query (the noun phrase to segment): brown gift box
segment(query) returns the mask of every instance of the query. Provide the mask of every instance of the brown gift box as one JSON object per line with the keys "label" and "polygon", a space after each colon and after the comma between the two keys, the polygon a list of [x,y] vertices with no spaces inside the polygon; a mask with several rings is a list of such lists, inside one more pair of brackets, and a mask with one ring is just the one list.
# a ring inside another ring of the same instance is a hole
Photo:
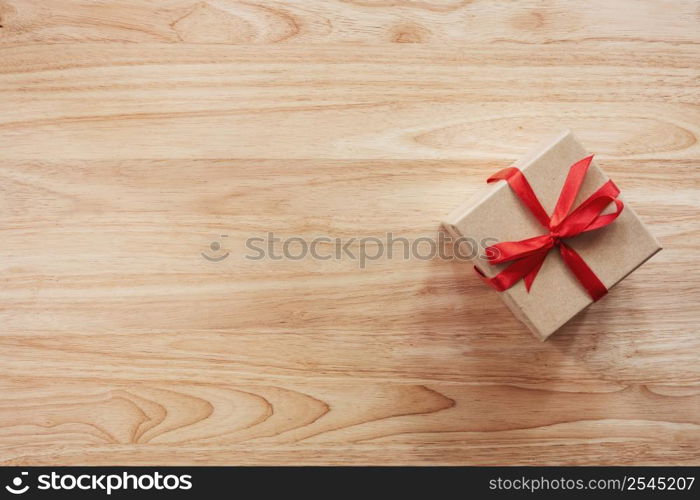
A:
{"label": "brown gift box", "polygon": [[[499,293],[509,308],[539,339],[544,340],[579,312],[591,304],[593,300],[565,264],[558,251],[549,252],[529,292],[522,279],[509,289]],[[659,242],[647,229],[627,202],[618,218],[608,226],[567,239],[567,244],[579,254],[607,288],[611,288],[661,249]],[[445,219],[444,225],[454,238],[464,237],[473,242],[480,242],[489,237],[488,244],[496,242],[517,241],[543,234],[543,228],[503,180],[488,185],[472,199],[456,209]],[[552,213],[571,165],[589,155],[570,131],[564,131],[515,163],[524,174],[547,213]],[[594,160],[591,164],[572,209],[574,209],[609,179],[597,166]],[[509,263],[490,265],[482,249],[472,262],[486,277],[493,277],[506,267]],[[619,197],[624,203],[624,189]]]}

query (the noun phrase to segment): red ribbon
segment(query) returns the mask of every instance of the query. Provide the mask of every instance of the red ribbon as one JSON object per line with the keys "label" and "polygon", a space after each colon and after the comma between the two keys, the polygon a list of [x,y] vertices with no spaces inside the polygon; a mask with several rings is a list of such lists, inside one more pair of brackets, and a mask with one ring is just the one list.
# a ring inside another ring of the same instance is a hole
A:
{"label": "red ribbon", "polygon": [[[548,253],[552,248],[557,247],[563,260],[594,301],[598,300],[607,293],[607,289],[576,251],[564,243],[563,239],[574,237],[582,233],[598,229],[610,224],[619,216],[625,206],[617,197],[620,191],[610,179],[574,210],[569,212],[578,194],[593,157],[592,155],[573,164],[570,168],[552,216],[548,216],[522,172],[517,167],[509,167],[498,172],[487,179],[488,183],[505,180],[513,191],[548,232],[542,235],[523,240],[499,243],[486,248],[486,255],[491,264],[513,262],[493,278],[486,277],[479,269],[475,268],[485,282],[499,291],[505,291],[523,278],[528,293]],[[610,203],[615,203],[617,211],[607,214],[601,214]]]}

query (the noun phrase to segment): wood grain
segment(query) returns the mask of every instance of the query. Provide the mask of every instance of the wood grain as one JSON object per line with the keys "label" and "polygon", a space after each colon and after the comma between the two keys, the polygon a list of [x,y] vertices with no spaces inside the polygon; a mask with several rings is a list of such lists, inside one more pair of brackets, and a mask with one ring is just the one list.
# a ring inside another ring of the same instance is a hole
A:
{"label": "wood grain", "polygon": [[[700,464],[700,282],[697,259],[700,248],[700,5],[697,1],[521,2],[393,0],[238,2],[224,0],[174,1],[0,0],[0,464]],[[281,238],[298,237],[436,237],[442,217],[482,185],[489,172],[514,160],[543,135],[566,127],[574,129],[665,247],[663,251],[544,344],[536,342],[493,293],[475,279],[468,265],[438,259],[379,258],[362,268],[352,259],[247,260],[245,240],[272,232]],[[216,239],[231,256],[216,264],[199,255]]]}

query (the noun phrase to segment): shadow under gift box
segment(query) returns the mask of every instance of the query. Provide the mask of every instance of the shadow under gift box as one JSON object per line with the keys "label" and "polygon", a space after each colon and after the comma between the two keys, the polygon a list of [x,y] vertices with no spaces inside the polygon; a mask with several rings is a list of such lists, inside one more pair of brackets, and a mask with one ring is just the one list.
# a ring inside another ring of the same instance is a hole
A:
{"label": "shadow under gift box", "polygon": [[[523,279],[507,290],[499,293],[514,315],[528,327],[538,339],[545,340],[569,320],[593,302],[585,289],[565,264],[555,247],[548,254],[528,294]],[[624,278],[661,249],[659,242],[648,230],[627,202],[617,219],[608,226],[566,239],[566,243],[579,254],[608,290]],[[487,185],[473,198],[456,209],[442,223],[454,239],[462,237],[479,242],[487,238],[492,242],[518,241],[547,233],[541,224],[503,180]],[[589,155],[570,131],[564,131],[541,145],[513,165],[523,172],[544,209],[551,215],[558,199],[571,165]],[[573,206],[572,211],[609,179],[593,160],[589,168]],[[491,265],[482,254],[473,259],[474,265],[487,277],[493,277],[512,263]],[[604,213],[612,212],[613,204]],[[624,192],[618,197],[624,202]]]}

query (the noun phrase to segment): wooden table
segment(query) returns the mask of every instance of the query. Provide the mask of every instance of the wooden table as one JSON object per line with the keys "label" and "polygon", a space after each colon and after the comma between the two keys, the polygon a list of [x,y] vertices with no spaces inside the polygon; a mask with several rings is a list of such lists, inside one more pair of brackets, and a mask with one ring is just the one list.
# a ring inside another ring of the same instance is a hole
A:
{"label": "wooden table", "polygon": [[[700,226],[700,5],[697,1],[535,2],[436,0],[175,1],[0,0],[0,463],[12,464],[700,464]],[[489,173],[510,163],[548,133],[572,127],[666,248],[546,343],[537,342],[465,264],[438,259],[378,258],[361,266],[353,259],[249,260],[245,242],[251,237],[312,238],[435,238],[442,217],[481,186]]]}

